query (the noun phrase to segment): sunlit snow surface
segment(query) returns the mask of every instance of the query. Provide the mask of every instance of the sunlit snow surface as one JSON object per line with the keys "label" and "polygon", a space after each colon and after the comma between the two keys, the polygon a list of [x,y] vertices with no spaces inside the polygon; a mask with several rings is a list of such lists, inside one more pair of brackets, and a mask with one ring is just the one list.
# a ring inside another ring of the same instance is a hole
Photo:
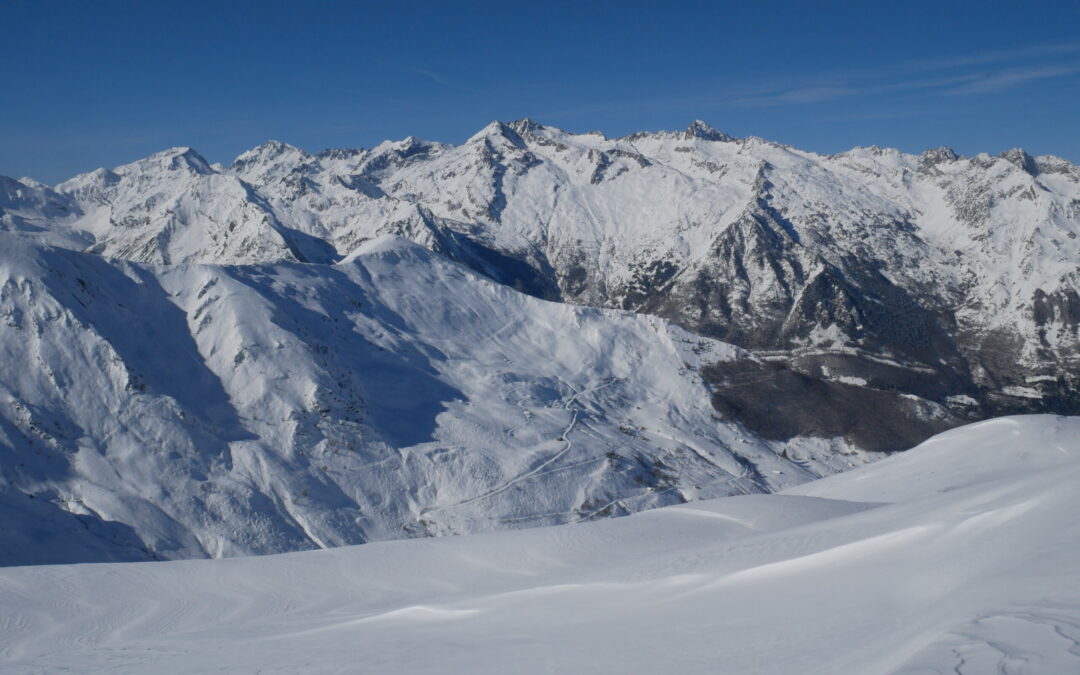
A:
{"label": "sunlit snow surface", "polygon": [[659,509],[619,519],[521,531],[381,543],[321,551],[223,560],[30,567],[0,569],[0,670],[7,672],[277,672],[510,673],[530,672],[929,673],[1080,673],[1080,419],[1034,416],[993,420],[948,432],[903,455],[777,494],[740,496]]}
{"label": "sunlit snow surface", "polygon": [[866,462],[869,457],[826,438],[769,443],[717,418],[699,367],[720,360],[749,357],[733,346],[692,335],[657,317],[543,301],[517,292],[399,238],[382,236],[337,265],[141,265],[40,245],[0,232],[0,565],[177,559],[274,553],[428,535],[457,534],[589,520],[703,498],[777,490]]}

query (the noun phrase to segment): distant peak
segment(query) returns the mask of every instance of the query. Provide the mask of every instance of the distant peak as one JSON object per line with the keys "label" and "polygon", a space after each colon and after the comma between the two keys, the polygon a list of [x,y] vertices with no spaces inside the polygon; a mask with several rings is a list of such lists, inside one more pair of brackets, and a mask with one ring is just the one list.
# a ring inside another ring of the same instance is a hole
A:
{"label": "distant peak", "polygon": [[727,134],[718,130],[702,120],[695,120],[687,128],[686,133],[688,137],[693,137],[705,140],[728,142],[735,140],[734,138]]}
{"label": "distant peak", "polygon": [[426,140],[410,135],[404,139],[393,143],[389,146],[394,153],[404,158],[427,154],[437,145]]}
{"label": "distant peak", "polygon": [[1038,168],[1040,173],[1066,173],[1073,174],[1080,178],[1080,172],[1074,164],[1063,158],[1053,155],[1040,155],[1035,158],[1035,162]]}
{"label": "distant peak", "polygon": [[208,161],[192,148],[180,146],[167,149],[151,155],[144,161],[154,163],[168,170],[182,170],[204,175],[215,173]]}
{"label": "distant peak", "polygon": [[18,179],[17,183],[18,182],[28,187],[36,189],[45,189],[50,187],[48,185],[29,177],[23,177]]}
{"label": "distant peak", "polygon": [[276,155],[291,151],[306,154],[304,151],[287,143],[272,139],[258,146],[255,150]]}
{"label": "distant peak", "polygon": [[1023,148],[1014,148],[998,154],[998,157],[1009,162],[1033,176],[1038,175],[1039,169],[1035,160]]}
{"label": "distant peak", "polygon": [[275,140],[269,140],[241,154],[233,161],[232,168],[238,168],[248,164],[263,162],[270,162],[286,155],[293,154],[306,158],[308,153],[287,143]]}
{"label": "distant peak", "polygon": [[524,118],[507,123],[506,126],[519,134],[530,133],[534,133],[543,130],[544,126],[530,118]]}
{"label": "distant peak", "polygon": [[945,146],[940,146],[936,148],[926,150],[920,154],[920,163],[926,166],[933,166],[942,163],[955,161],[961,158],[952,148]]}
{"label": "distant peak", "polygon": [[521,148],[527,146],[518,131],[512,126],[514,123],[507,124],[497,120],[490,123],[469,139],[469,142],[496,137],[500,137],[515,146]]}
{"label": "distant peak", "polygon": [[363,148],[328,148],[318,152],[316,156],[321,159],[332,159],[339,160],[352,158],[365,153],[367,151]]}

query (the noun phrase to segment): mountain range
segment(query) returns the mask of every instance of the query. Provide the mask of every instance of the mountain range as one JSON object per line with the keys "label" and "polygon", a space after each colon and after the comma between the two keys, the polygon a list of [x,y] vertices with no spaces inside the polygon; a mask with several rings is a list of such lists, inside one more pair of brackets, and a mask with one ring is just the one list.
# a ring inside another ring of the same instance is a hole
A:
{"label": "mountain range", "polygon": [[936,432],[979,419],[1024,412],[1080,413],[1080,168],[1060,158],[1013,151],[964,158],[945,147],[915,155],[873,147],[825,156],[754,138],[735,139],[699,121],[680,132],[638,133],[619,139],[567,132],[527,120],[489,125],[460,146],[407,139],[370,148],[308,152],[274,141],[244,153],[228,166],[211,164],[191,148],[174,148],[121,167],[84,174],[55,186],[0,177],[0,532],[6,564],[222,556],[586,520],[705,497],[775,491],[913,446]]}

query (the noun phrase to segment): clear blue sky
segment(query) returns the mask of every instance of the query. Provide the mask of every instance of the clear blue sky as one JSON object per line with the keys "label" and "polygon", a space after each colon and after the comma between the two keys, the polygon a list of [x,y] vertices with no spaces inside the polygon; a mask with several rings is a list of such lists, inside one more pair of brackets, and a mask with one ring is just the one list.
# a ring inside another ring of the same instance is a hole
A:
{"label": "clear blue sky", "polygon": [[965,155],[1022,146],[1035,154],[1052,153],[1080,162],[1080,2],[886,2],[550,2],[226,2],[145,2],[0,0],[0,175],[29,176],[51,183],[100,166],[114,166],[174,145],[194,146],[212,161],[226,161],[271,137],[314,151],[327,147],[369,147],[383,139],[413,136],[458,143],[492,120],[529,117],[574,131],[601,130],[613,136],[641,130],[682,128],[698,117],[733,135],[755,135],[826,153],[874,143],[914,151],[947,143]]}

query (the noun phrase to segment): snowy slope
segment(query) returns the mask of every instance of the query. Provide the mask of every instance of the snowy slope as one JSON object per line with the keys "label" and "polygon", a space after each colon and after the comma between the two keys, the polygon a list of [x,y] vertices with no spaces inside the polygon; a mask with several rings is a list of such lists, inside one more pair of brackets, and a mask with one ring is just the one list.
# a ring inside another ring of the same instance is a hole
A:
{"label": "snowy slope", "polygon": [[1080,496],[1080,419],[1033,416],[994,420],[949,432],[912,451],[781,494],[740,496],[663,508],[620,519],[511,532],[398,542],[265,557],[207,561],[9,568],[0,571],[0,663],[5,672],[251,672],[493,673],[520,672],[851,673],[1068,673],[1080,671]]}
{"label": "snowy slope", "polygon": [[141,265],[37,245],[0,233],[0,564],[229,556],[334,546],[384,539],[532,526],[598,518],[711,496],[771,491],[864,462],[870,457],[837,440],[797,439],[788,443],[767,442],[717,419],[698,369],[705,363],[752,357],[729,345],[695,336],[654,317],[542,301],[499,285],[406,240],[383,236],[334,266],[286,263],[271,266]]}

